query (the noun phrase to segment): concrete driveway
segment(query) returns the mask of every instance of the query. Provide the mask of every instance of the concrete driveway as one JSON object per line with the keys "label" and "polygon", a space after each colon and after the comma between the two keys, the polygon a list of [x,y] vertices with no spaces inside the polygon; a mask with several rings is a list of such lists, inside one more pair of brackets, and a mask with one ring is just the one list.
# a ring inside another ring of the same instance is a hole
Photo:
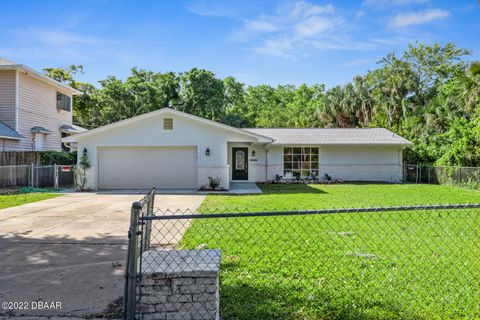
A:
{"label": "concrete driveway", "polygon": [[[9,315],[16,317],[21,315],[82,317],[103,315],[115,306],[116,302],[123,294],[123,275],[126,256],[127,233],[129,224],[131,202],[141,199],[142,193],[127,194],[73,193],[56,198],[11,208],[0,210],[0,302],[26,302],[29,309],[12,311],[0,308],[0,315]],[[156,207],[164,210],[169,209],[196,210],[206,196],[203,195],[167,195],[161,194],[156,196]],[[61,308],[39,310],[39,302],[60,303]]]}

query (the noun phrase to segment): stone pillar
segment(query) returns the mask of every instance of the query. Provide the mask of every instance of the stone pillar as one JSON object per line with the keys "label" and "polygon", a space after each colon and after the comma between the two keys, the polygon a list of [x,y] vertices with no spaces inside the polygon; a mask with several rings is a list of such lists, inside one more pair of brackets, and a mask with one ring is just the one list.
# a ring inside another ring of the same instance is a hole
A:
{"label": "stone pillar", "polygon": [[219,277],[220,251],[211,249],[206,250],[150,250],[143,253],[142,258],[142,276],[140,284],[140,293],[138,307],[143,316],[144,320],[176,319],[183,320],[219,320]]}

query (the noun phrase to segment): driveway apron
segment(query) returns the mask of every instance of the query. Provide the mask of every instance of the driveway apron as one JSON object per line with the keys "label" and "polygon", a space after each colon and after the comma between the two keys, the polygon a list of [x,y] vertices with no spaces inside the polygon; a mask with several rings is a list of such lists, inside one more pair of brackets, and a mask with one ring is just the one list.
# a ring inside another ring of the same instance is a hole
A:
{"label": "driveway apron", "polygon": [[[0,309],[0,315],[16,317],[23,316],[70,316],[85,317],[100,316],[113,310],[123,294],[123,281],[131,203],[140,199],[143,195],[139,193],[124,194],[74,193],[52,199],[0,210],[0,302],[22,302],[29,309],[17,310]],[[156,195],[156,208],[163,210],[196,210],[206,196],[202,195],[162,195]],[[50,306],[54,303],[55,308],[40,308],[46,304]],[[181,235],[176,235],[176,239],[181,239]]]}

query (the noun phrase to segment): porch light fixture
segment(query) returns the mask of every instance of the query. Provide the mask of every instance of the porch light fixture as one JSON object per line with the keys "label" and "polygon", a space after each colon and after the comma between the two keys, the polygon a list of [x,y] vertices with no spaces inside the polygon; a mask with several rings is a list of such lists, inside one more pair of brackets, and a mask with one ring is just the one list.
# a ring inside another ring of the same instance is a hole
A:
{"label": "porch light fixture", "polygon": [[255,157],[256,155],[255,150],[253,150],[251,154],[252,157]]}
{"label": "porch light fixture", "polygon": [[207,157],[210,156],[210,150],[208,147],[205,152],[205,154]]}

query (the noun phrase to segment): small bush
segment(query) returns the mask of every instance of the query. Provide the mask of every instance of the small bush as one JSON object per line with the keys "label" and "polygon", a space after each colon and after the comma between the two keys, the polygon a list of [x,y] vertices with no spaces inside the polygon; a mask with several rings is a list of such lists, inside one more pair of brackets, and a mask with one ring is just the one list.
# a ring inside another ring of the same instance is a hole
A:
{"label": "small bush", "polygon": [[325,173],[324,175],[324,179],[328,181],[331,181],[332,179],[332,178],[329,174]]}
{"label": "small bush", "polygon": [[209,186],[213,191],[217,188],[218,188],[220,184],[220,180],[221,181],[219,177],[215,177],[215,178],[210,177],[208,178],[209,180]]}

